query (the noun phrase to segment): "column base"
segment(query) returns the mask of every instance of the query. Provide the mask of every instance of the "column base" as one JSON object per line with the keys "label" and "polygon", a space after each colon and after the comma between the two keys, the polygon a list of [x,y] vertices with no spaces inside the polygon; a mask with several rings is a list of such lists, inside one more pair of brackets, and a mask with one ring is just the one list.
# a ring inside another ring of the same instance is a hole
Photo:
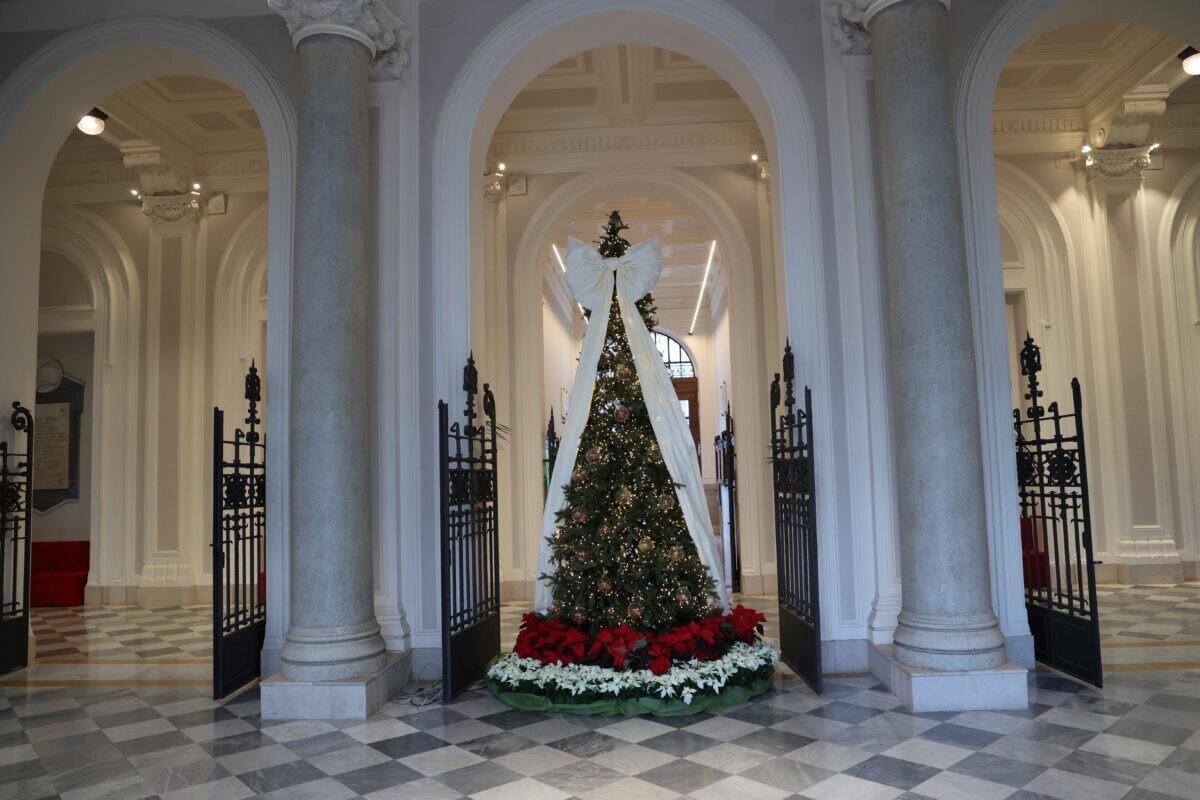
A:
{"label": "column base", "polygon": [[1028,708],[1027,668],[1007,662],[999,667],[967,671],[937,671],[914,668],[897,662],[892,645],[871,644],[869,652],[870,672],[904,703],[908,711],[919,712],[1021,709]]}
{"label": "column base", "polygon": [[289,680],[278,673],[267,678],[260,683],[261,713],[262,719],[367,719],[403,687],[409,676],[410,653],[388,652],[382,669],[363,676],[338,680],[316,681]]}

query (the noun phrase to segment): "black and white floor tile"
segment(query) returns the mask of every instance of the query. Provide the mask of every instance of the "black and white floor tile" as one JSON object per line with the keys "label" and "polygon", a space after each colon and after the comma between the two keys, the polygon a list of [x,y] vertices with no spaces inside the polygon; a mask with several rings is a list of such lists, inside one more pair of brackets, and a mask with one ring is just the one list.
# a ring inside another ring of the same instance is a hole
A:
{"label": "black and white floor tile", "polygon": [[49,607],[32,609],[32,625],[36,643],[36,660],[59,660],[83,658],[128,659],[148,659],[198,657],[212,657],[212,625],[211,606],[148,608],[126,607]]}
{"label": "black and white floor tile", "polygon": [[[511,710],[483,691],[472,692],[450,704],[416,705],[398,698],[367,722],[262,721],[256,688],[219,704],[208,699],[204,686],[39,685],[38,681],[0,680],[0,800],[112,798],[324,800],[569,800],[681,800],[1174,800],[1200,799],[1200,665],[1182,660],[1118,664],[1099,691],[1048,671],[1030,675],[1028,711],[909,714],[869,676],[831,677],[821,697],[781,672],[772,693],[718,713],[667,719],[551,716]],[[1102,601],[1111,614],[1170,620],[1175,617],[1146,614],[1142,604],[1162,603],[1167,615],[1200,600],[1200,585],[1182,591],[1113,588]],[[1163,640],[1151,639],[1145,653],[1176,650],[1161,644],[1188,633],[1185,627]],[[506,609],[506,628],[513,633],[519,621],[520,609]],[[1141,653],[1122,639],[1104,653]],[[1186,596],[1177,603],[1151,598]]]}

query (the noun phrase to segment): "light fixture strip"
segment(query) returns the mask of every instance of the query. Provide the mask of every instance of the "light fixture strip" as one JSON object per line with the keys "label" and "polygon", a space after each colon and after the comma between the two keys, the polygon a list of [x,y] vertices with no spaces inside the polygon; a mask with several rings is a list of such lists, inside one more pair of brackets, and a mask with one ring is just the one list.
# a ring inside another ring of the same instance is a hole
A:
{"label": "light fixture strip", "polygon": [[693,316],[689,328],[688,335],[692,335],[697,320],[713,259],[716,245],[715,238],[711,243],[701,286]]}
{"label": "light fixture strip", "polygon": [[[565,276],[566,271],[565,264],[555,243],[551,244],[553,253],[561,270]],[[585,312],[581,304],[577,302],[577,307],[581,315],[585,319],[585,323],[589,322]]]}

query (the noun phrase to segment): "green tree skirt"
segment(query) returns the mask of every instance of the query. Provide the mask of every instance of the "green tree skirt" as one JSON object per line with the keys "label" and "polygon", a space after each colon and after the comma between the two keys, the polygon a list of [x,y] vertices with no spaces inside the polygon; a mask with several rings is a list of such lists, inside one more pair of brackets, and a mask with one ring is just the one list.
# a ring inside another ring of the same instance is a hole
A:
{"label": "green tree skirt", "polygon": [[630,717],[646,714],[658,716],[685,716],[724,708],[742,703],[769,690],[773,682],[773,676],[765,676],[744,685],[728,686],[718,694],[695,695],[689,705],[679,698],[661,698],[649,696],[630,698],[614,698],[575,703],[553,701],[548,697],[532,693],[511,691],[504,688],[498,681],[485,677],[484,684],[497,698],[518,710],[608,716],[620,715]]}

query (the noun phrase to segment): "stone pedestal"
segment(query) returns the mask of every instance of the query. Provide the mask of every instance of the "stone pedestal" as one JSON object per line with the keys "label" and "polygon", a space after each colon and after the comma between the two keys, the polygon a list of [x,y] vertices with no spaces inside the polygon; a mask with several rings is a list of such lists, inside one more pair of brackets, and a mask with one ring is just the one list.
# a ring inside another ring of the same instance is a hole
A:
{"label": "stone pedestal", "polygon": [[888,688],[912,712],[941,712],[950,711],[1024,709],[1028,704],[1027,670],[1021,666],[1009,663],[994,668],[963,671],[926,670],[907,666],[896,659],[894,648],[890,645],[869,645],[868,657],[871,674]]}

